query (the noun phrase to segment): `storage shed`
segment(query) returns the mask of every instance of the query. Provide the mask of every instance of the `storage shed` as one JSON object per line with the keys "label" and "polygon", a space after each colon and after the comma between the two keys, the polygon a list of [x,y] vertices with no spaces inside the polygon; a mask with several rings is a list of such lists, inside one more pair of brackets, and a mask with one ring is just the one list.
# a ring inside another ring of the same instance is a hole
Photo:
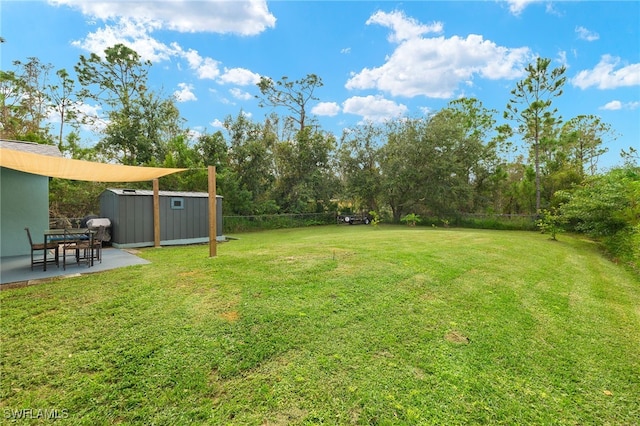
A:
{"label": "storage shed", "polygon": [[[153,191],[149,190],[127,189],[107,189],[100,195],[100,216],[111,219],[111,244],[117,248],[129,248],[154,246],[154,236]],[[160,237],[160,245],[177,245],[203,243],[209,242],[208,210],[208,193],[202,192],[191,192],[159,191]],[[222,218],[222,196],[216,196],[216,222],[217,240],[224,240],[222,232],[223,225]]]}

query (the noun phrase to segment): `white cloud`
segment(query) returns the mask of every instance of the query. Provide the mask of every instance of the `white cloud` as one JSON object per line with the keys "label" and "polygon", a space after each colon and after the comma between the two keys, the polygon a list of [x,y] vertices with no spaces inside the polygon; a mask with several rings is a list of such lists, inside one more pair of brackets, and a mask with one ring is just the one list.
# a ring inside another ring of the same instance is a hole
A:
{"label": "white cloud", "polygon": [[545,9],[546,13],[560,17],[563,17],[565,14],[561,11],[557,9],[556,10],[556,6],[553,2],[549,1],[546,5]]}
{"label": "white cloud", "polygon": [[370,96],[363,97],[356,96],[348,99],[343,103],[343,112],[362,116],[364,121],[378,122],[382,122],[405,115],[408,109],[406,106],[384,98],[381,96]]}
{"label": "white cloud", "polygon": [[[72,44],[83,49],[97,54],[103,57],[105,49],[119,43],[124,44],[138,53],[143,60],[149,60],[153,63],[171,59],[177,57],[186,60],[188,66],[196,75],[200,79],[217,80],[221,75],[219,62],[209,57],[203,57],[194,49],[185,50],[175,42],[168,46],[156,40],[149,35],[154,26],[133,22],[129,20],[121,20],[117,26],[107,26],[95,32],[89,34],[84,40],[74,41]],[[236,80],[246,80],[253,76],[258,75],[246,70],[240,73],[235,69],[229,71],[225,69],[225,73],[230,74],[225,78],[230,82],[234,82],[234,75]]]}
{"label": "white cloud", "polygon": [[622,104],[619,100],[615,100],[610,102],[609,102],[600,108],[600,109],[605,110],[618,110],[622,109]]}
{"label": "white cloud", "polygon": [[340,53],[344,54],[348,54],[351,53],[351,48],[349,47],[347,48],[345,48],[341,49]]}
{"label": "white cloud", "polygon": [[188,137],[189,141],[197,141],[200,137],[204,135],[203,131],[201,130],[201,126],[196,127],[198,128],[191,128],[187,130],[188,134]]}
{"label": "white cloud", "polygon": [[[80,128],[85,131],[92,132],[100,132],[104,130],[110,121],[102,114],[102,106],[98,104],[93,105],[78,101],[74,101],[72,105],[68,105],[67,112],[70,107],[78,114],[78,118],[83,121],[80,125]],[[59,110],[51,106],[47,108],[46,122],[53,124],[56,132],[60,129],[61,118]],[[2,123],[0,123],[0,130],[2,127]],[[68,122],[64,124],[68,125]]]}
{"label": "white cloud", "polygon": [[507,3],[509,5],[509,9],[512,14],[518,16],[522,13],[527,6],[533,3],[541,1],[542,0],[508,0]]}
{"label": "white cloud", "polygon": [[557,62],[558,62],[563,66],[568,69],[569,67],[568,61],[567,58],[567,52],[565,51],[559,51],[558,54]]}
{"label": "white cloud", "polygon": [[595,32],[590,31],[584,27],[580,26],[578,26],[575,30],[578,36],[578,38],[583,40],[590,41],[594,41],[599,39],[599,34]]}
{"label": "white cloud", "polygon": [[97,117],[101,115],[102,106],[98,104],[94,105],[89,104],[85,103],[76,103],[74,106],[76,110],[77,110],[82,114],[88,116],[92,116]]}
{"label": "white cloud", "polygon": [[425,116],[429,116],[433,114],[433,109],[429,107],[420,107],[419,109],[422,113]]}
{"label": "white cloud", "polygon": [[618,100],[613,101],[609,102],[603,106],[598,109],[604,110],[608,110],[612,111],[625,109],[626,110],[635,110],[640,106],[640,102],[636,101],[632,102],[624,103]]}
{"label": "white cloud", "polygon": [[197,96],[193,93],[193,85],[185,83],[178,83],[179,90],[176,90],[173,94],[177,102],[197,101]]}
{"label": "white cloud", "polygon": [[252,85],[256,85],[260,80],[260,75],[249,70],[242,68],[235,68],[229,69],[225,68],[223,74],[219,77],[219,82],[223,84],[233,84],[243,86]]}
{"label": "white cloud", "polygon": [[81,126],[84,130],[98,133],[104,130],[109,123],[109,120],[103,116],[102,106],[98,104],[93,105],[82,102],[75,102],[74,107],[80,117],[77,117],[81,119],[86,123]]}
{"label": "white cloud", "polygon": [[100,19],[106,23],[102,28],[90,33],[83,39],[72,42],[75,46],[102,56],[106,48],[121,43],[136,51],[143,60],[149,60],[154,63],[168,60],[174,57],[181,57],[187,60],[189,66],[200,79],[219,79],[219,83],[231,83],[239,85],[256,84],[260,76],[242,68],[226,69],[221,77],[220,63],[214,59],[200,56],[198,52],[192,49],[186,51],[176,43],[166,45],[152,37],[153,31],[166,30],[189,32],[205,32],[234,33],[244,35],[255,35],[275,25],[275,19],[269,12],[263,0],[230,1],[226,0],[175,1],[161,0],[152,2],[131,0],[118,1],[49,0],[54,5],[65,5],[76,8],[93,19]]}
{"label": "white cloud", "polygon": [[640,84],[640,63],[626,65],[616,70],[615,69],[621,62],[620,58],[609,55],[604,55],[596,66],[591,70],[584,70],[579,72],[570,82],[575,86],[584,89],[594,86],[600,89],[614,89],[620,87],[636,86]]}
{"label": "white cloud", "polygon": [[220,70],[219,72],[218,66],[219,62],[211,58],[207,57],[206,56],[196,69],[196,73],[200,79],[214,79],[220,75]]}
{"label": "white cloud", "polygon": [[375,68],[366,68],[352,75],[344,87],[350,89],[378,89],[396,96],[416,97],[420,95],[436,98],[451,98],[461,84],[469,84],[476,75],[490,79],[513,79],[523,76],[523,69],[532,58],[532,54],[529,48],[509,48],[497,45],[492,41],[484,40],[482,36],[473,34],[463,38],[456,36],[449,38],[441,37],[427,38],[415,37],[402,42],[382,66]]}
{"label": "white cloud", "polygon": [[430,25],[426,25],[422,24],[413,18],[408,17],[401,11],[397,11],[389,13],[378,11],[367,20],[366,25],[376,24],[393,29],[391,33],[388,37],[389,42],[400,43],[406,40],[415,39],[426,33],[441,33],[443,30],[443,24],[439,22],[435,22]]}
{"label": "white cloud", "polygon": [[199,79],[210,79],[214,80],[219,77],[220,73],[219,66],[219,62],[209,57],[203,58],[195,49],[190,49],[185,52],[174,43],[174,47],[179,55],[186,59],[190,69],[194,70]]}
{"label": "white cloud", "polygon": [[213,121],[209,123],[212,127],[217,128],[223,129],[224,127],[224,122],[218,119],[214,119]]}
{"label": "white cloud", "polygon": [[238,88],[233,88],[229,90],[230,94],[235,98],[241,100],[248,100],[253,98],[253,96],[249,93]]}
{"label": "white cloud", "polygon": [[108,25],[93,32],[87,35],[86,39],[73,41],[73,45],[90,52],[95,53],[102,57],[106,48],[119,44],[125,45],[137,52],[143,60],[149,60],[153,62],[158,62],[169,59],[174,53],[173,48],[166,45],[151,37],[149,34],[154,28],[153,23],[147,22],[135,22],[131,20],[124,19],[119,21],[116,25]]}
{"label": "white cloud", "polygon": [[75,8],[93,19],[106,21],[123,18],[141,22],[152,22],[159,28],[182,32],[232,33],[247,36],[259,34],[270,28],[275,27],[276,18],[269,12],[266,0],[227,1],[223,0],[174,1],[165,0],[152,2],[137,0],[115,1],[57,0],[49,0],[50,4]]}
{"label": "white cloud", "polygon": [[321,116],[336,116],[340,111],[340,107],[337,103],[333,102],[320,102],[311,109],[311,113]]}

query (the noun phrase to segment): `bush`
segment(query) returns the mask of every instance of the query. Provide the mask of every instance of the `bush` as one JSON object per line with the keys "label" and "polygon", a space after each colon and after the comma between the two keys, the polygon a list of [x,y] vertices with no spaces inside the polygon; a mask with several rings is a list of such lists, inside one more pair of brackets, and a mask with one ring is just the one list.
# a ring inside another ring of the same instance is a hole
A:
{"label": "bush", "polygon": [[594,177],[588,180],[581,186],[571,191],[563,191],[556,194],[557,198],[565,203],[560,208],[573,230],[585,233],[601,242],[608,253],[617,260],[631,265],[637,270],[640,265],[640,200],[640,167],[627,166],[622,168],[613,169],[604,175]]}
{"label": "bush", "polygon": [[225,233],[232,233],[276,229],[304,227],[331,224],[336,224],[336,217],[335,213],[308,213],[304,214],[259,215],[243,216],[223,216],[223,228]]}
{"label": "bush", "polygon": [[556,208],[551,208],[550,210],[542,209],[542,216],[536,223],[541,232],[550,234],[551,240],[556,240],[556,234],[564,231],[562,225],[566,222],[566,218],[559,214]]}
{"label": "bush", "polygon": [[602,245],[615,262],[621,262],[626,264],[637,272],[640,272],[640,224],[634,227],[630,227],[618,232],[611,236],[602,238]]}
{"label": "bush", "polygon": [[450,223],[454,226],[467,228],[482,229],[509,230],[523,230],[532,231],[536,229],[536,220],[537,216],[529,215],[471,215],[467,214],[462,216],[457,217]]}
{"label": "bush", "polygon": [[412,213],[410,213],[401,218],[400,220],[402,223],[406,223],[409,226],[417,226],[415,225],[421,222],[420,216],[416,214]]}
{"label": "bush", "polygon": [[371,210],[373,211],[369,211],[369,215],[371,220],[371,225],[375,227],[379,227],[378,226],[381,221],[380,215],[375,211]]}

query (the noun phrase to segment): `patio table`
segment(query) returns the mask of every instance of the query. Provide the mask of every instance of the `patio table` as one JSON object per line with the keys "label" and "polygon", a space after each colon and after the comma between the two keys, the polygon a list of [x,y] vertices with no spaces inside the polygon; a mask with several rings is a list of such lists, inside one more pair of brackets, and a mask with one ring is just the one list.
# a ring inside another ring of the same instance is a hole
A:
{"label": "patio table", "polygon": [[[45,244],[50,243],[63,243],[65,240],[65,235],[68,239],[70,235],[74,240],[81,239],[89,239],[91,252],[89,266],[93,266],[94,262],[94,258],[93,237],[96,231],[94,229],[86,228],[71,228],[69,229],[48,229],[44,231],[44,240]],[[47,249],[44,252],[44,271],[46,271],[47,263]]]}

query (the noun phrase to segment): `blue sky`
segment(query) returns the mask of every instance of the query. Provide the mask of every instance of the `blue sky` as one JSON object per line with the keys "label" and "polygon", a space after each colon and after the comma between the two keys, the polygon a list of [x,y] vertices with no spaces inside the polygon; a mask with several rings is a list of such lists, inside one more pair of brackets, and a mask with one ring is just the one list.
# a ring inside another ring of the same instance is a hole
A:
{"label": "blue sky", "polygon": [[[117,42],[126,44],[151,61],[150,88],[167,96],[175,95],[186,124],[195,134],[219,130],[222,120],[241,111],[260,122],[271,110],[258,107],[256,83],[260,77],[299,79],[312,72],[322,78],[324,86],[315,93],[319,100],[310,106],[324,129],[340,136],[343,128],[365,121],[382,121],[400,116],[419,117],[442,108],[447,102],[463,96],[478,98],[487,108],[498,110],[499,124],[514,85],[524,77],[523,68],[538,56],[552,58],[552,67],[566,65],[568,80],[563,95],[554,102],[564,120],[583,114],[597,115],[614,129],[617,136],[604,141],[609,151],[598,163],[603,169],[620,163],[620,149],[640,146],[640,1],[578,1],[556,2],[520,0],[506,1],[207,1],[98,1],[74,0],[2,1],[0,35],[7,41],[0,46],[1,69],[12,70],[12,61],[32,57],[72,72],[81,54],[100,53]],[[85,145],[97,142],[97,136],[85,135]],[[84,105],[87,110],[101,111],[99,105]]]}

